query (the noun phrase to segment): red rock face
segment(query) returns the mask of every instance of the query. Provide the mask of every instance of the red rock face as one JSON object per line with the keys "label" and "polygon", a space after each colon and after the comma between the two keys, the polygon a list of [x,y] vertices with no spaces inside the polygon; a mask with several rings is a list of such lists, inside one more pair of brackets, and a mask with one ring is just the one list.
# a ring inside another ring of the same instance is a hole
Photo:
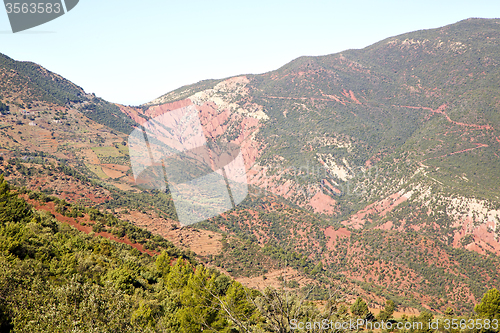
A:
{"label": "red rock face", "polygon": [[239,114],[233,113],[226,109],[221,112],[217,110],[216,104],[212,103],[206,103],[201,106],[197,106],[200,111],[200,121],[203,126],[205,135],[208,138],[216,139],[231,131],[238,135],[229,142],[239,145],[245,162],[246,169],[249,170],[260,154],[258,148],[259,144],[251,137],[260,128],[259,120],[251,117],[245,117]]}
{"label": "red rock face", "polygon": [[170,111],[185,107],[193,104],[190,99],[186,99],[178,101],[150,107],[143,113],[147,116],[153,118],[160,115]]}
{"label": "red rock face", "polygon": [[[144,115],[153,118],[176,109],[192,105],[199,111],[199,117],[206,138],[214,140],[225,136],[229,133],[235,133],[231,137],[229,142],[239,145],[242,153],[247,171],[252,167],[259,155],[259,145],[252,137],[258,130],[261,125],[258,119],[250,117],[246,117],[240,114],[231,112],[227,109],[220,109],[214,102],[207,102],[201,105],[194,105],[190,99],[185,99],[174,102],[151,107],[144,112]],[[139,112],[123,107],[122,111],[131,116],[137,122],[141,124],[145,122],[145,119],[138,116]]]}
{"label": "red rock face", "polygon": [[[227,109],[221,109],[213,102],[206,102],[203,104],[194,106],[199,112],[200,122],[206,137],[213,140],[230,136],[230,142],[239,145],[242,153],[247,173],[248,182],[253,185],[259,186],[265,190],[284,197],[289,198],[296,194],[297,189],[294,183],[290,181],[280,184],[280,175],[269,177],[265,175],[265,170],[255,164],[256,160],[260,156],[260,152],[264,145],[256,141],[253,136],[257,132],[261,125],[258,119],[251,117],[246,117],[239,113],[232,112]],[[308,193],[306,202],[303,202],[299,205],[311,209],[315,212],[330,215],[335,213],[337,205],[336,201],[327,195],[323,194],[319,187],[313,189]],[[149,117],[156,117],[167,112],[193,104],[190,99],[183,100],[151,107],[143,113]]]}
{"label": "red rock face", "polygon": [[[291,181],[283,182],[280,175],[267,176],[264,168],[255,163],[265,147],[263,143],[256,141],[255,135],[262,125],[259,119],[236,112],[232,112],[226,108],[222,108],[211,101],[200,104],[194,104],[192,100],[188,98],[183,100],[150,107],[146,110],[120,106],[121,110],[139,124],[143,124],[149,118],[155,118],[167,112],[192,105],[199,111],[199,117],[206,138],[212,140],[229,138],[229,142],[239,145],[244,160],[249,184],[255,185],[266,191],[291,199],[304,189],[298,189],[295,183]],[[306,199],[298,204],[302,207],[310,209],[314,212],[329,215],[334,214],[337,209],[337,204],[335,200],[322,192],[319,186],[306,189]],[[326,186],[338,193],[337,189],[327,182]],[[347,97],[353,99],[353,93],[346,91]]]}
{"label": "red rock face", "polygon": [[[452,246],[456,248],[463,248],[483,254],[487,254],[488,251],[500,255],[500,243],[494,231],[496,227],[496,222],[492,219],[479,224],[473,220],[471,216],[467,216],[456,220],[453,227],[460,227],[460,229],[454,233]],[[356,229],[362,229],[366,223],[370,223],[373,221],[369,217],[370,214],[375,214],[380,216],[384,216],[395,208],[400,204],[408,200],[408,197],[398,192],[384,199],[367,206],[363,209],[354,214],[347,220],[342,222],[343,225]],[[406,220],[402,220],[400,225],[396,228],[392,221],[388,221],[376,227],[377,229],[386,230],[395,230],[402,232],[407,229],[411,229],[415,231],[434,229],[432,230],[439,230],[443,227],[434,222],[428,223],[421,223],[417,225],[406,224]],[[472,235],[470,242],[466,244],[462,244],[464,237]]]}
{"label": "red rock face", "polygon": [[142,110],[140,109],[117,104],[117,105],[123,113],[124,113],[137,123],[142,124],[148,120],[140,116],[140,114],[143,114]]}
{"label": "red rock face", "polygon": [[[466,217],[465,219],[461,220],[462,228],[454,234],[454,238],[452,244],[454,248],[464,247],[469,250],[477,252],[481,254],[485,254],[489,251],[499,255],[500,253],[500,244],[494,232],[496,225],[495,221],[488,221],[485,223],[476,226],[471,217]],[[472,235],[472,242],[463,246],[461,241],[468,235]]]}
{"label": "red rock face", "polygon": [[[333,198],[323,193],[320,186],[309,186],[305,188],[299,187],[294,181],[290,180],[282,181],[284,174],[293,174],[292,170],[286,169],[276,172],[271,176],[267,175],[267,168],[258,165],[254,165],[247,173],[248,180],[250,184],[260,187],[263,191],[272,193],[293,201],[299,196],[303,196],[302,200],[296,203],[301,207],[313,210],[316,213],[331,215],[335,214],[338,210],[337,203]],[[335,192],[341,192],[328,183]]]}

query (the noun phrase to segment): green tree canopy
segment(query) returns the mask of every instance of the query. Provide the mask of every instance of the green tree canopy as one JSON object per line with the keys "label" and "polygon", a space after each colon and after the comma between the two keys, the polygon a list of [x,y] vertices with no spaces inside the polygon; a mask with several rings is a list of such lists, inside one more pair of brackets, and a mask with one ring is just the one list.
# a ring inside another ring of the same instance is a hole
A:
{"label": "green tree canopy", "polygon": [[366,302],[360,297],[358,297],[355,302],[351,305],[351,313],[356,316],[362,317],[366,316],[369,312]]}
{"label": "green tree canopy", "polygon": [[494,319],[500,319],[500,293],[495,287],[485,293],[480,303],[475,306],[475,311],[479,316],[483,318]]}
{"label": "green tree canopy", "polygon": [[384,310],[381,311],[378,317],[379,320],[386,321],[392,318],[395,308],[395,303],[391,300],[387,300],[386,303]]}

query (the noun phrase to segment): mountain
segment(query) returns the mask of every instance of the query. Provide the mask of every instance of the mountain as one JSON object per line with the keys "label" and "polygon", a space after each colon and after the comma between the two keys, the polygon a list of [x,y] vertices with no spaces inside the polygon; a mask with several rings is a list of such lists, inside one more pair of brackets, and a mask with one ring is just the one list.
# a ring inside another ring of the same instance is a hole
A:
{"label": "mountain", "polygon": [[[350,302],[360,295],[369,301],[370,307],[380,307],[389,298],[399,307],[443,312],[449,307],[467,314],[486,291],[499,284],[500,252],[499,146],[500,142],[499,46],[500,19],[469,19],[449,26],[395,36],[365,48],[319,57],[301,57],[274,71],[258,75],[245,75],[219,80],[209,80],[177,89],[137,108],[105,102],[37,64],[18,62],[2,55],[0,97],[11,113],[3,112],[0,133],[4,175],[14,185],[58,197],[78,206],[96,207],[172,241],[176,246],[193,249],[200,261],[225,272],[248,286],[284,285],[281,271],[294,289],[315,285],[321,286],[310,297],[324,300],[327,288],[338,288]],[[157,116],[188,105],[196,107],[208,141],[236,143],[243,153],[250,190],[244,202],[229,212],[190,227],[180,229],[170,194],[136,187],[130,166],[127,138],[132,129]],[[102,227],[119,232],[115,226],[103,222]]]}
{"label": "mountain", "polygon": [[32,62],[22,62],[16,61],[0,53],[0,74],[2,78],[0,88],[2,93],[1,98],[21,108],[25,108],[30,109],[47,105],[55,107],[79,108],[87,117],[116,130],[123,132],[128,133],[132,130],[135,123],[121,113],[116,105],[98,98],[93,94],[86,94],[82,88],[65,79],[59,75],[52,72]]}
{"label": "mountain", "polygon": [[285,205],[280,212],[270,208],[270,203],[254,203],[202,225],[211,230],[220,229],[246,235],[264,247],[270,244],[290,251],[294,249],[315,262],[321,261],[323,269],[359,281],[364,288],[375,293],[390,293],[404,303],[410,290],[421,294],[419,301],[434,309],[443,309],[450,305],[466,308],[498,281],[499,227],[499,183],[500,175],[498,150],[500,142],[499,95],[499,20],[469,19],[443,28],[419,31],[392,37],[361,50],[352,50],[320,57],[301,57],[274,71],[259,75],[247,75],[190,86],[167,94],[143,106],[144,115],[152,117],[182,105],[195,104],[200,111],[203,125],[219,130],[208,133],[215,140],[225,140],[241,144],[251,184],[314,214],[307,217],[300,208],[296,213],[282,212],[292,209]]}

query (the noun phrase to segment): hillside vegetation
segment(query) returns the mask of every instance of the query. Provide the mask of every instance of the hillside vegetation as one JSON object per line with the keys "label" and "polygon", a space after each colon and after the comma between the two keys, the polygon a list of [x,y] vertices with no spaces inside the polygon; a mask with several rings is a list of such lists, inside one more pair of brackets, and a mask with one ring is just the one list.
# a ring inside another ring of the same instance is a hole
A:
{"label": "hillside vegetation", "polygon": [[[327,301],[334,289],[347,306],[362,297],[370,308],[382,308],[389,299],[397,309],[468,316],[486,292],[498,286],[500,263],[500,84],[500,19],[469,19],[445,27],[393,36],[368,47],[319,57],[301,57],[269,73],[204,81],[180,88],[138,108],[114,104],[84,92],[80,87],[36,64],[0,57],[0,169],[23,197],[11,200],[23,208],[14,233],[21,233],[7,242],[5,268],[16,280],[20,295],[33,286],[33,294],[50,295],[56,301],[65,286],[82,286],[82,292],[113,295],[115,291],[124,295],[124,329],[147,329],[150,320],[132,320],[138,311],[154,317],[155,329],[200,330],[183,321],[182,309],[192,306],[183,295],[191,295],[190,274],[204,274],[207,281],[226,279],[216,269],[230,276],[226,285],[238,295],[252,293],[231,279],[248,285],[268,285],[291,289],[297,298]],[[170,191],[144,190],[135,184],[126,138],[134,127],[165,112],[188,105],[195,106],[209,142],[238,144],[243,154],[250,188],[248,197],[236,208],[196,225],[180,229]],[[224,288],[217,305],[212,294],[202,315],[208,326],[220,331],[243,330],[219,304],[229,296]],[[153,256],[168,255],[172,267],[179,267],[186,285],[168,286],[169,273],[160,273]],[[21,314],[27,297],[8,294],[17,301],[6,305],[12,323],[36,314]],[[250,316],[247,327],[269,321],[262,307],[257,319]],[[50,215],[95,236],[86,236],[54,220]],[[258,309],[245,295],[242,309]],[[69,242],[70,237],[82,238],[83,249]],[[99,250],[103,243],[109,244],[111,258]],[[127,276],[125,285],[116,284],[115,277]],[[45,213],[26,208],[25,199]],[[40,281],[53,281],[47,289]],[[260,295],[269,301],[273,293]],[[25,319],[26,326],[39,321]],[[77,318],[86,326],[92,321]],[[197,303],[187,312],[196,313]]]}

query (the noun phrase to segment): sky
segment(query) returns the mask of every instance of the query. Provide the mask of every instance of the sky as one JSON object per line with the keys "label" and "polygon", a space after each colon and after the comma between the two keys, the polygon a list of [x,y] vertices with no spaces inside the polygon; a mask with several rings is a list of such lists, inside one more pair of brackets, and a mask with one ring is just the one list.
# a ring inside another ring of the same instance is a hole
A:
{"label": "sky", "polygon": [[16,60],[33,61],[81,86],[86,91],[112,102],[128,105],[140,105],[182,86],[206,79],[215,79],[244,74],[259,74],[276,69],[298,57],[331,54],[346,50],[363,48],[388,37],[416,30],[437,28],[471,17],[500,18],[500,0],[450,1],[429,0],[387,1],[383,0],[341,1],[289,1],[187,0],[181,1],[159,0],[81,0],[75,8],[59,18],[29,30],[13,34],[5,10],[0,8],[0,52]]}

